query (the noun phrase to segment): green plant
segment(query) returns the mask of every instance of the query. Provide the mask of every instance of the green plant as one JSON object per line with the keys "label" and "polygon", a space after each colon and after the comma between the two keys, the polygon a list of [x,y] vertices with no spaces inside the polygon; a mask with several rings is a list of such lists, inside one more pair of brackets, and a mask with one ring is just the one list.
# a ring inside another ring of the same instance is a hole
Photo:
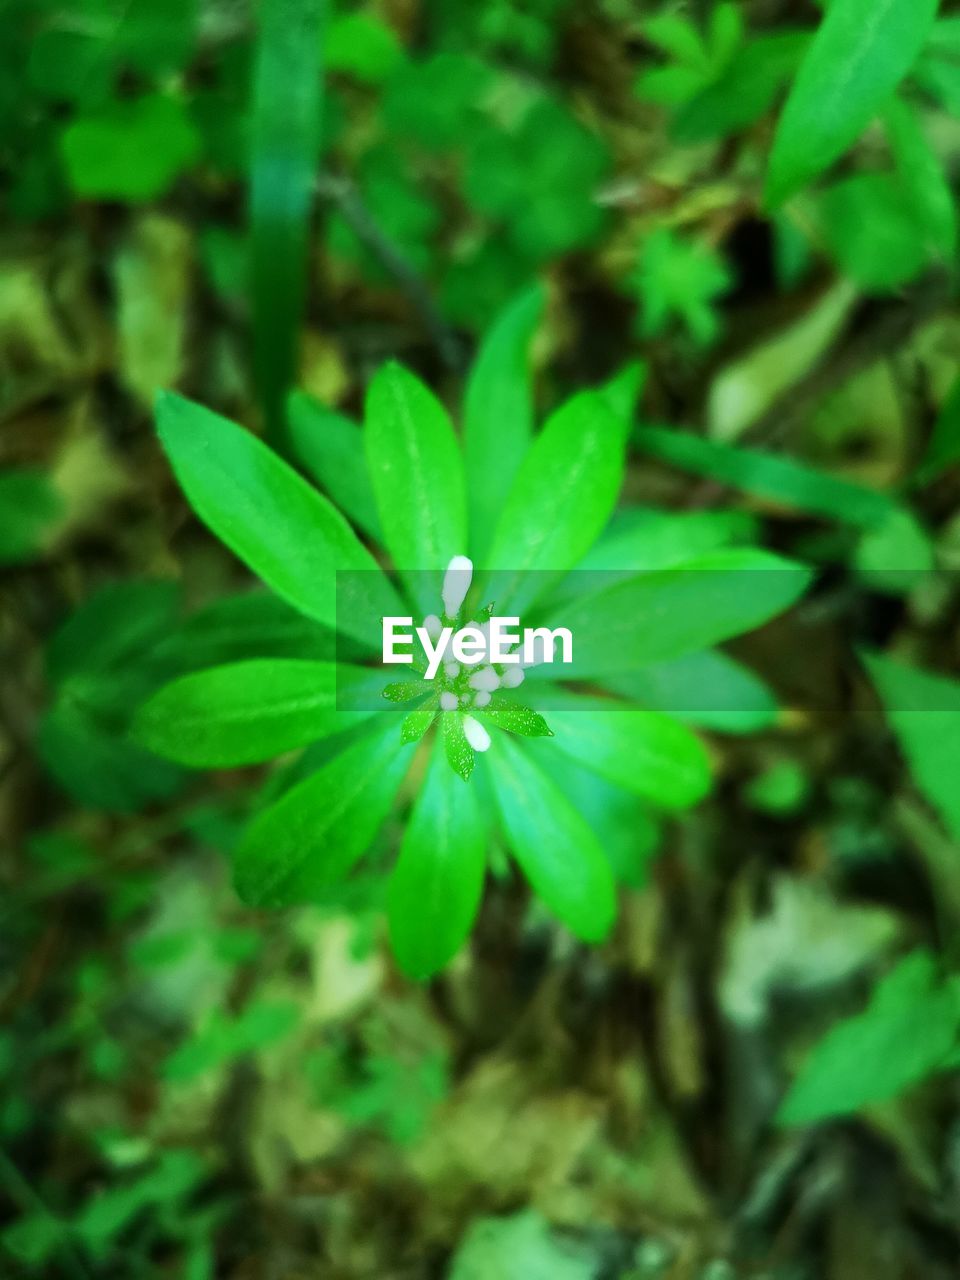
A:
{"label": "green plant", "polygon": [[[343,427],[337,450],[353,449],[352,487],[339,489],[361,528],[371,528],[373,510],[398,578],[385,575],[342,513],[255,437],[198,405],[168,394],[158,401],[158,431],[180,482],[200,518],[281,597],[315,621],[336,629],[357,659],[379,650],[382,616],[442,610],[444,624],[509,610],[574,628],[578,648],[570,674],[597,687],[631,669],[695,653],[769,619],[800,596],[809,578],[804,569],[752,547],[678,552],[661,572],[644,572],[650,537],[643,524],[605,549],[604,532],[618,498],[638,370],[628,369],[604,389],[581,392],[555,410],[531,439],[528,411],[505,421],[500,406],[530,401],[525,362],[517,357],[529,329],[510,312],[484,348],[468,392],[464,447],[475,468],[465,469],[459,440],[442,405],[412,373],[395,364],[382,368],[369,387],[365,428]],[[549,721],[522,701],[501,668],[479,676],[444,670],[434,684],[415,678],[403,683],[362,663],[259,659],[189,674],[160,690],[137,714],[136,736],[154,751],[188,765],[225,766],[258,761],[324,739],[323,763],[256,815],[234,855],[235,884],[246,901],[269,907],[310,900],[350,869],[375,838],[409,769],[414,746],[436,724],[432,759],[403,836],[387,902],[393,943],[403,968],[421,978],[442,967],[466,937],[478,907],[491,829],[497,827],[539,896],[576,935],[593,942],[605,936],[614,918],[614,876],[600,839],[551,775],[553,753],[658,808],[679,810],[701,799],[709,784],[708,760],[695,734],[667,714],[562,689],[553,681],[527,682],[550,708]],[[483,547],[478,605],[466,603],[472,569],[454,559],[476,544]],[[494,485],[506,495],[493,524],[468,530],[468,508],[488,512]],[[371,687],[400,709],[378,714]],[[589,573],[574,573],[596,543]],[[472,782],[478,752],[485,766]]]}

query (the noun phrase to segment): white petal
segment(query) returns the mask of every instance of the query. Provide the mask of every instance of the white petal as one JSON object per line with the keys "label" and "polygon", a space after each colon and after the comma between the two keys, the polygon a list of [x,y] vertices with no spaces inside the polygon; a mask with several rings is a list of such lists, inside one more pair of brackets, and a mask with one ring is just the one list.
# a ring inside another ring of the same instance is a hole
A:
{"label": "white petal", "polygon": [[444,691],[440,696],[440,706],[443,711],[451,711],[456,710],[459,705],[459,700],[456,694],[449,691]]}
{"label": "white petal", "polygon": [[459,612],[471,584],[473,572],[473,565],[470,559],[465,556],[460,555],[452,557],[444,576],[442,595],[445,613],[449,617],[455,617]]}
{"label": "white petal", "polygon": [[464,716],[463,721],[464,732],[468,742],[477,752],[484,752],[488,750],[491,744],[490,736],[481,724],[471,716]]}
{"label": "white petal", "polygon": [[518,664],[507,667],[501,679],[501,684],[503,688],[511,689],[519,687],[523,682],[525,678],[525,674],[523,668]]}
{"label": "white petal", "polygon": [[474,704],[477,708],[482,708],[486,706],[490,703],[492,696],[490,692],[482,690],[477,692],[473,700]]}
{"label": "white petal", "polygon": [[485,667],[470,677],[469,682],[470,687],[476,690],[491,692],[500,687],[500,678],[492,667]]}
{"label": "white petal", "polygon": [[440,617],[434,613],[424,618],[423,625],[431,640],[435,642],[439,639],[442,631],[442,625]]}

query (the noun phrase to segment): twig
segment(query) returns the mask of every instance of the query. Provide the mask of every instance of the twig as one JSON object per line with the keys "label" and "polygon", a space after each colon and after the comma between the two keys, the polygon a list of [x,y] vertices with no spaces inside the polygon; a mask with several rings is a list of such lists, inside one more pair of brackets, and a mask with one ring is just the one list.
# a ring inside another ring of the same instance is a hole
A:
{"label": "twig", "polygon": [[357,237],[396,281],[421,319],[446,366],[455,371],[462,369],[464,360],[461,344],[443,319],[425,282],[400,249],[383,231],[365,204],[353,183],[348,178],[324,173],[318,180],[317,189],[320,196],[334,204]]}

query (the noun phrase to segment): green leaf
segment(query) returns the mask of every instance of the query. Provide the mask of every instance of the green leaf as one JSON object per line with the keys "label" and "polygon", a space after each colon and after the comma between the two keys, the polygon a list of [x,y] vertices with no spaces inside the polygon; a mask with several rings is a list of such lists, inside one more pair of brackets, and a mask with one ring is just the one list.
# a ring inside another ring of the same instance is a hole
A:
{"label": "green leaf", "polygon": [[695,652],[759,627],[794,603],[806,591],[811,575],[807,568],[762,550],[726,550],[718,551],[677,568],[632,577],[564,604],[546,621],[550,627],[565,626],[573,632],[573,663],[563,669],[565,677],[580,679],[627,672],[634,668]]}
{"label": "green leaf", "polygon": [[175,621],[179,598],[177,586],[174,582],[156,580],[130,580],[103,586],[80,605],[54,635],[48,646],[46,655],[48,676],[57,685],[71,677],[116,676],[117,669],[130,667],[143,659],[148,650],[170,631]]}
{"label": "green leaf", "polygon": [[527,706],[495,694],[489,704],[481,709],[476,709],[471,712],[479,721],[493,727],[525,737],[553,737],[553,732],[542,715]]}
{"label": "green leaf", "polygon": [[102,724],[96,713],[68,695],[63,697],[41,717],[37,735],[37,750],[44,765],[62,787],[81,806],[110,813],[132,813],[149,803],[169,799],[181,786],[183,775],[177,767],[150,754],[125,738],[117,727]]}
{"label": "green leaf", "polygon": [[927,483],[938,476],[948,467],[960,460],[960,378],[954,384],[940,412],[925,456],[917,475],[918,482]]}
{"label": "green leaf", "polygon": [[615,505],[623,476],[623,443],[621,425],[600,392],[583,392],[571,398],[551,416],[527,453],[510,490],[494,536],[489,562],[498,571],[489,590],[500,612],[521,611],[546,585],[545,579],[528,576],[539,571],[573,569],[600,535]]}
{"label": "green leaf", "polygon": [[364,450],[363,432],[358,425],[345,416],[325,407],[305,393],[297,391],[288,400],[288,417],[292,448],[296,456],[320,487],[328,493],[335,504],[355,525],[377,542],[383,537]]}
{"label": "green leaf", "polygon": [[722,651],[706,650],[605,678],[602,683],[605,687],[646,709],[660,711],[697,726],[730,733],[745,734],[768,728],[776,722],[778,715],[778,702],[768,687],[751,671]]}
{"label": "green leaf", "polygon": [[24,467],[0,471],[0,566],[24,563],[41,552],[46,537],[59,518],[62,510],[62,502],[46,473],[38,469]]}
{"label": "green leaf", "polygon": [[[220,416],[169,391],[157,397],[157,420],[160,437],[187,498],[203,522],[279,596],[308,616],[347,633],[375,649],[379,643],[381,616],[403,612],[399,603],[373,559],[337,510],[256,437]],[[361,571],[343,574],[340,593],[336,592],[336,570]]]}
{"label": "green leaf", "polygon": [[390,362],[376,374],[367,392],[365,434],[366,454],[386,544],[397,569],[408,578],[422,608],[433,611],[439,598],[443,573],[453,556],[464,553],[467,537],[463,464],[459,446],[445,408],[419,379],[396,362]]}
{"label": "green leaf", "polygon": [[944,166],[924,132],[921,115],[912,105],[896,97],[889,103],[885,116],[885,123],[903,192],[924,233],[932,254],[945,264],[952,265],[956,256],[958,236],[957,212],[952,191]]}
{"label": "green leaf", "polygon": [[801,66],[778,125],[771,154],[766,185],[767,205],[775,206],[790,198],[834,163],[859,136],[884,105],[918,57],[934,22],[939,0],[832,0]]}
{"label": "green leaf", "polygon": [[363,669],[297,659],[253,659],[203,670],[179,678],[158,691],[140,709],[134,721],[134,737],[154,753],[191,767],[212,768],[244,765],[264,761],[351,726],[373,712],[337,710],[339,682],[348,680],[351,670],[365,676]]}
{"label": "green leaf", "polygon": [[[733,544],[753,541],[758,532],[756,520],[744,511],[728,510],[681,512],[665,511],[652,508],[623,507],[614,516],[606,532],[577,567],[577,575],[586,571],[602,571],[606,574],[628,574],[677,566],[708,552]],[[566,580],[576,586],[575,578]]]}
{"label": "green leaf", "polygon": [[425,706],[416,708],[405,716],[401,728],[400,739],[403,744],[410,744],[418,742],[423,738],[433,723],[438,713],[438,706],[435,699],[428,702]]}
{"label": "green leaf", "polygon": [[442,743],[436,742],[425,782],[416,802],[388,885],[387,904],[391,943],[401,969],[412,978],[422,980],[432,976],[445,966],[467,938],[479,907],[485,868],[486,829],[474,787],[464,788],[448,766]]}
{"label": "green leaf", "polygon": [[914,951],[879,982],[865,1011],[836,1025],[815,1048],[792,1085],[778,1113],[778,1121],[785,1125],[811,1124],[835,1116],[853,1113],[866,1106],[893,1099],[945,1065],[955,1047],[960,1026],[960,996],[954,982],[940,983],[934,958],[925,951]]}
{"label": "green leaf", "polygon": [[678,143],[689,144],[722,139],[755,123],[770,109],[786,81],[794,75],[808,46],[810,37],[806,32],[782,31],[771,35],[754,39],[737,53],[720,77],[709,84],[681,107],[671,126],[671,134]]}
{"label": "green leaf", "polygon": [[960,682],[901,664],[886,657],[865,654],[864,662],[883,702],[887,718],[897,736],[901,748],[918,786],[943,819],[953,839],[960,839]]}
{"label": "green leaf", "polygon": [[714,479],[763,499],[861,527],[869,527],[882,523],[896,509],[894,501],[886,495],[839,479],[785,457],[711,440],[671,428],[644,427],[637,430],[634,439],[639,448],[657,459],[696,474]]}
{"label": "green leaf", "polygon": [[902,182],[885,173],[861,173],[832,184],[820,193],[816,201],[816,217],[821,237],[842,271],[864,290],[883,293],[895,290],[918,275],[929,257],[929,236]]}
{"label": "green leaf", "polygon": [[254,818],[234,855],[234,878],[239,897],[252,906],[275,907],[314,901],[349,871],[371,844],[390,809],[410,761],[410,748],[398,745],[395,721],[391,716],[388,727],[360,739],[287,792],[281,798]]}
{"label": "green leaf", "polygon": [[441,712],[441,729],[446,757],[450,767],[464,782],[468,782],[475,766],[476,755],[466,738],[463,726],[463,716],[458,710]]}
{"label": "green leaf", "polygon": [[259,25],[253,83],[250,190],[251,252],[255,380],[265,408],[270,433],[279,444],[284,438],[283,410],[285,398],[295,370],[297,337],[305,295],[309,228],[320,143],[320,117],[323,85],[320,35],[323,0],[262,0],[258,7]]}
{"label": "green leaf", "polygon": [[414,679],[396,682],[384,686],[382,695],[388,702],[401,703],[422,697],[434,690],[434,685],[430,682]]}
{"label": "green leaf", "polygon": [[500,314],[483,341],[472,368],[465,392],[464,448],[467,478],[471,547],[473,554],[481,559],[488,548],[504,493],[509,488],[527,451],[532,436],[534,408],[530,365],[530,345],[544,308],[544,289],[537,283],[525,290]]}
{"label": "green leaf", "polygon": [[930,535],[913,514],[908,509],[896,509],[885,523],[864,533],[854,553],[853,563],[870,590],[897,595],[907,595],[936,568],[936,554]]}
{"label": "green leaf", "polygon": [[662,808],[681,809],[695,805],[709,792],[711,780],[709,757],[699,738],[685,726],[666,714],[632,708],[603,707],[594,699],[570,698],[550,711],[558,748],[587,768]]}
{"label": "green leaf", "polygon": [[636,795],[610,782],[599,774],[578,764],[570,755],[558,754],[555,743],[542,739],[532,739],[524,743],[524,749],[545,771],[587,822],[600,844],[618,882],[634,888],[642,888],[648,883],[650,863],[656,852],[660,839],[659,826],[642,800]]}
{"label": "green leaf", "polygon": [[159,94],[117,101],[92,114],[79,117],[67,126],[61,138],[61,149],[71,187],[79,196],[137,202],[153,199],[164,194],[180,174],[196,160],[200,149],[199,136],[181,101]]}
{"label": "green leaf", "polygon": [[190,1038],[181,1043],[166,1060],[162,1071],[166,1080],[180,1083],[194,1080],[202,1075],[244,1055],[260,1053],[285,1038],[300,1024],[302,1013],[298,1005],[290,1001],[273,1001],[261,999],[252,1002],[236,1017],[214,1010],[207,1024]]}
{"label": "green leaf", "polygon": [[616,896],[610,864],[589,825],[547,773],[510,737],[502,734],[495,739],[488,754],[495,797],[507,841],[529,882],[546,905],[575,935],[589,942],[598,942],[606,936],[612,926],[616,911]]}
{"label": "green leaf", "polygon": [[324,43],[323,54],[327,71],[347,74],[364,83],[378,84],[384,81],[404,63],[404,50],[394,30],[374,13],[361,11],[336,15],[330,23]]}
{"label": "green leaf", "polygon": [[258,589],[223,598],[194,613],[180,624],[157,648],[156,653],[184,672],[251,658],[302,658],[317,661],[333,661],[337,655],[337,638],[334,632],[306,617],[271,592]]}
{"label": "green leaf", "polygon": [[642,321],[638,329],[642,337],[655,336],[665,331],[674,318],[682,320],[694,343],[705,346],[715,340],[720,330],[720,321],[714,304],[731,286],[733,278],[722,256],[707,243],[676,234],[667,227],[654,232],[641,247],[637,268],[628,279],[629,286],[638,296],[642,305]]}

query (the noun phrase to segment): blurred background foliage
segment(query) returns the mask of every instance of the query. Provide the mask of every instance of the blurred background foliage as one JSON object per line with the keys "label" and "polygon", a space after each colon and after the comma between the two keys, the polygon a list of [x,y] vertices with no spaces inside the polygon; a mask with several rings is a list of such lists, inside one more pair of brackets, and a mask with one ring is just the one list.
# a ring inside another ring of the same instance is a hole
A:
{"label": "blurred background foliage", "polygon": [[[960,1142],[955,961],[960,899],[960,591],[960,321],[954,303],[960,139],[960,17],[945,3],[909,72],[841,161],[774,210],[762,198],[777,115],[822,13],[806,0],[650,4],[621,0],[404,0],[321,6],[300,0],[4,0],[0,7],[0,878],[0,1276],[601,1280],[941,1279],[956,1275]],[[422,989],[397,976],[383,942],[383,876],[399,837],[393,823],[364,867],[325,902],[278,916],[241,909],[224,866],[252,804],[289,786],[328,749],[323,743],[277,768],[193,776],[134,746],[126,733],[134,707],[173,675],[243,656],[330,656],[331,636],[264,595],[188,514],[156,446],[149,417],[155,389],[170,386],[277,437],[309,474],[311,400],[355,416],[372,369],[399,355],[457,404],[466,360],[496,314],[538,277],[550,296],[532,355],[542,408],[640,356],[648,367],[624,503],[643,507],[665,557],[730,541],[762,541],[823,571],[807,603],[736,649],[639,672],[625,692],[656,708],[729,688],[734,709],[692,718],[708,733],[716,793],[682,821],[661,822],[577,769],[561,780],[594,819],[625,888],[615,939],[588,952],[530,903],[497,847],[477,936],[441,979]],[[291,382],[303,398],[286,424],[281,397]],[[869,680],[850,643],[869,651]]]}

